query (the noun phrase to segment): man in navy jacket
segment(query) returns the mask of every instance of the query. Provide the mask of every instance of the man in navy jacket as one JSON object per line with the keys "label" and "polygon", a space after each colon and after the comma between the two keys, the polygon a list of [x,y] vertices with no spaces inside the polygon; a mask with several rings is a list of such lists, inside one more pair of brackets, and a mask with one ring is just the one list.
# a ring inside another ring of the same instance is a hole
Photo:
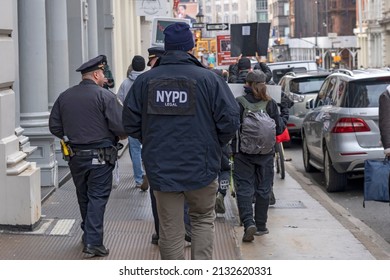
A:
{"label": "man in navy jacket", "polygon": [[142,155],[151,188],[155,194],[160,222],[160,236],[159,245],[162,259],[184,259],[184,245],[183,240],[185,233],[183,218],[184,199],[188,202],[192,228],[191,259],[211,259],[214,239],[215,197],[218,186],[217,179],[221,164],[221,147],[228,143],[239,127],[239,107],[225,80],[202,66],[190,52],[194,46],[193,35],[188,24],[179,22],[168,26],[164,31],[165,37],[165,55],[158,60],[156,65],[137,79],[124,102],[123,123],[127,134],[140,140],[143,146]]}

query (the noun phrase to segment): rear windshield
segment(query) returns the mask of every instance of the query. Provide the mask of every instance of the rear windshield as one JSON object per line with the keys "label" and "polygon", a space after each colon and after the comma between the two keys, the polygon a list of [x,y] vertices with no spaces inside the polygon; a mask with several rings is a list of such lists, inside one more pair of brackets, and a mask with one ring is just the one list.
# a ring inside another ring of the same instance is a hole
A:
{"label": "rear windshield", "polygon": [[345,107],[354,108],[374,107],[378,107],[379,96],[386,90],[386,88],[390,83],[390,76],[385,78],[380,78],[372,80],[366,80],[350,82],[347,89],[348,93],[345,102]]}
{"label": "rear windshield", "polygon": [[317,93],[326,77],[326,76],[322,77],[308,77],[296,79],[292,80],[290,86],[290,91],[295,93],[302,94],[306,94]]}
{"label": "rear windshield", "polygon": [[299,73],[303,73],[307,72],[307,69],[304,67],[289,67],[291,68],[286,68],[276,69],[272,71],[273,79],[273,81],[277,84],[278,84],[280,80],[286,73],[290,72]]}

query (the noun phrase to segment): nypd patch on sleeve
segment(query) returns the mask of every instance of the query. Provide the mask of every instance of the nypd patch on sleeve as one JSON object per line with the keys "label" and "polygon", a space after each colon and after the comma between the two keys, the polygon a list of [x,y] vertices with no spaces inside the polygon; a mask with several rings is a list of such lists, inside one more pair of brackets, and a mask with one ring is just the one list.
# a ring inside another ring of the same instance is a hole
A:
{"label": "nypd patch on sleeve", "polygon": [[147,114],[170,115],[194,115],[196,111],[196,93],[195,95],[196,83],[194,80],[184,79],[152,79],[149,84]]}

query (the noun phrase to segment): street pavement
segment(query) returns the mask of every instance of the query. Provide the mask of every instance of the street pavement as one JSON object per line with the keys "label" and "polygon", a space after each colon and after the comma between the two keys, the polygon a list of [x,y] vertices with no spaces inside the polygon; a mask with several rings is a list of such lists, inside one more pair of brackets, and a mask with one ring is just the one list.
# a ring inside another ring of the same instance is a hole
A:
{"label": "street pavement", "polygon": [[[239,222],[235,198],[229,194],[225,199],[227,210],[225,214],[218,214],[216,220],[215,245],[213,259],[220,260],[373,260],[377,259],[390,260],[390,245],[363,223],[350,215],[347,210],[330,200],[328,196],[295,169],[292,162],[286,162],[287,174],[283,181],[276,173],[274,183],[274,191],[276,198],[276,205],[270,206],[268,226],[269,234],[256,237],[253,243],[242,243],[243,228]],[[69,180],[42,202],[42,223],[32,232],[18,232],[0,231],[0,260],[78,260],[88,258],[82,252],[80,218],[73,182]],[[135,188],[130,159],[126,148],[119,161],[120,184],[112,191],[105,218],[105,243],[110,249],[110,255],[105,258],[94,258],[105,260],[160,260],[158,246],[150,243],[153,227],[149,193]],[[186,258],[190,259],[190,243],[186,243]]]}

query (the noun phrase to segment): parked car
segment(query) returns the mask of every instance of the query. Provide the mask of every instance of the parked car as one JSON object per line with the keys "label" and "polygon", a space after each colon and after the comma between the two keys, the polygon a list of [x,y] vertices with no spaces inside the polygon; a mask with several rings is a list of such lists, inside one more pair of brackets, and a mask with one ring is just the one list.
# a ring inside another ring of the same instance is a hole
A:
{"label": "parked car", "polygon": [[383,147],[380,140],[380,132],[378,126],[378,100],[380,95],[390,83],[390,71],[375,69],[368,70],[341,70],[328,76],[324,82],[316,98],[308,101],[307,105],[310,110],[306,115],[303,121],[301,135],[302,133],[303,159],[305,170],[310,173],[316,169],[324,172],[326,190],[329,192],[344,191],[347,184],[347,180],[351,175],[364,175],[364,160],[384,158]]}
{"label": "parked car", "polygon": [[302,61],[287,61],[281,62],[267,63],[267,65],[270,69],[272,73],[272,79],[275,84],[278,84],[280,80],[286,73],[291,72],[300,73],[304,73],[310,71],[317,71],[318,69],[317,65],[315,61],[308,61],[304,60]]}
{"label": "parked car", "polygon": [[310,99],[312,99],[316,97],[321,86],[326,77],[331,73],[329,72],[310,71],[305,73],[299,73],[289,72],[284,75],[281,79],[279,83],[281,90],[295,103],[290,109],[289,113],[290,113],[289,119],[287,124],[288,130],[291,136],[296,136],[301,137],[301,133],[302,123],[305,116],[308,111],[306,107],[306,102]]}

